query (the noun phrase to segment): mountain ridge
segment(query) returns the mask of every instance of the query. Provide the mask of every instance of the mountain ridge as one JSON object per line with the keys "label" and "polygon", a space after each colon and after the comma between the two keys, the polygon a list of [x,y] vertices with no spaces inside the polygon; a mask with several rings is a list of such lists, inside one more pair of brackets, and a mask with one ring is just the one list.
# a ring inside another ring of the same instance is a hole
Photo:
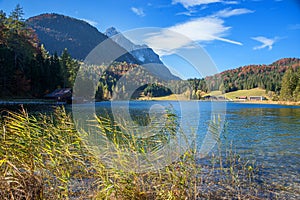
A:
{"label": "mountain ridge", "polygon": [[[115,29],[116,28],[110,30],[114,32],[109,36],[113,34],[117,36],[110,38],[84,20],[78,19],[63,15],[54,13],[48,13],[42,14],[27,19],[26,22],[37,34],[41,42],[51,54],[60,53],[67,47],[69,53],[76,59],[83,60],[88,56],[97,45],[104,41],[109,44],[107,51],[107,55],[114,55],[110,52],[127,52],[123,55],[115,60],[121,62],[125,61],[125,62],[143,65],[148,71],[161,78],[167,80],[178,80],[181,79],[171,73],[168,68],[164,65],[157,54],[150,48],[145,45],[136,45],[126,38]],[[92,63],[95,64],[103,64],[101,63]],[[94,59],[97,61],[102,59]],[[100,54],[104,57],[104,54]]]}
{"label": "mountain ridge", "polygon": [[[37,34],[40,40],[40,41],[51,54],[57,53],[60,54],[66,47],[69,53],[75,58],[79,60],[84,60],[89,53],[99,44],[104,41],[108,39],[108,37],[98,31],[99,30],[88,23],[86,21],[55,13],[46,13],[31,17],[26,20],[26,24],[34,30]],[[139,63],[131,54],[127,54],[122,56],[118,61],[125,61],[129,63]],[[121,46],[117,48],[123,49]]]}

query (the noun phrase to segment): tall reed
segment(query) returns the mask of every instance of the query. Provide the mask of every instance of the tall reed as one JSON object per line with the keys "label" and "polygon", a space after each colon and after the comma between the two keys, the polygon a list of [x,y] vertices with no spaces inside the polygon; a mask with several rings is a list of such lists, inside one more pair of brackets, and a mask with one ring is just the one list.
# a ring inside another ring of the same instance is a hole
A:
{"label": "tall reed", "polygon": [[[227,132],[220,133],[220,124],[217,118],[210,123],[210,130],[218,142],[217,149],[206,159],[200,159],[195,145],[191,143],[185,151],[175,160],[167,165],[156,168],[152,166],[151,170],[139,171],[129,168],[134,160],[127,155],[147,155],[150,151],[159,154],[161,149],[173,138],[181,134],[183,140],[185,135],[178,129],[177,118],[172,112],[166,112],[166,122],[164,127],[156,135],[143,139],[137,137],[136,132],[125,124],[117,124],[110,119],[97,117],[91,122],[92,130],[97,130],[98,135],[104,137],[113,145],[113,155],[106,160],[99,159],[99,154],[92,148],[88,140],[93,133],[86,131],[77,131],[71,118],[62,107],[57,107],[52,115],[40,115],[36,116],[30,115],[23,109],[19,112],[6,111],[1,113],[0,146],[0,199],[113,199],[257,199],[280,198],[279,192],[286,187],[270,185],[260,182],[259,171],[255,164],[242,158],[233,151],[233,147],[223,145],[229,143],[220,138]],[[213,163],[206,163],[210,158]],[[109,165],[110,162],[118,166]]]}

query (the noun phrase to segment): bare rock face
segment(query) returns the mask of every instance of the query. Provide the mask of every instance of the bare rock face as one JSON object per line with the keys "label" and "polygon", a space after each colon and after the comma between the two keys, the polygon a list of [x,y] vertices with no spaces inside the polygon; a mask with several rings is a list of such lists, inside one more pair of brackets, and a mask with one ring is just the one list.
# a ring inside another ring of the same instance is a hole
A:
{"label": "bare rock face", "polygon": [[173,75],[160,59],[159,55],[156,54],[153,50],[146,45],[139,45],[135,44],[128,39],[122,34],[113,27],[111,27],[106,30],[104,34],[129,52],[136,59],[148,70],[156,75],[168,80],[179,80],[179,78]]}

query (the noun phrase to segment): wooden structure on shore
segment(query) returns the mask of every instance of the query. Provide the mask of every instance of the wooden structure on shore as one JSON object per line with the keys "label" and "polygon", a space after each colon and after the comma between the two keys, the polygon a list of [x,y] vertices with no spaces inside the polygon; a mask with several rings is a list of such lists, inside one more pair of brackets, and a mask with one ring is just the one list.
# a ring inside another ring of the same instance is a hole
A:
{"label": "wooden structure on shore", "polygon": [[62,89],[57,89],[53,91],[54,92],[48,94],[44,96],[47,99],[52,99],[58,102],[62,102],[71,103],[72,101],[72,89],[70,88],[60,88]]}
{"label": "wooden structure on shore", "polygon": [[260,101],[264,100],[264,97],[262,96],[249,96],[249,101]]}

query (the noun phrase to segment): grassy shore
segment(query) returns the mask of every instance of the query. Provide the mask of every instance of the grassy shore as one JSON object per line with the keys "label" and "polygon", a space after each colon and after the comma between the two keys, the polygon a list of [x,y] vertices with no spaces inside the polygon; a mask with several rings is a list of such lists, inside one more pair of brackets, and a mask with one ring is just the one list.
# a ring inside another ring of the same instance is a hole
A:
{"label": "grassy shore", "polygon": [[141,97],[137,100],[150,100],[165,101],[172,101],[176,100],[174,101],[183,100],[189,100],[185,95],[181,94],[172,94],[170,95],[158,97]]}
{"label": "grassy shore", "polygon": [[249,97],[250,96],[262,96],[268,98],[266,94],[266,91],[263,89],[257,88],[253,88],[255,89],[245,90],[240,90],[232,92],[226,93],[224,94],[225,98],[229,99],[234,100],[237,98],[235,97],[245,96]]}
{"label": "grassy shore", "polygon": [[[287,105],[291,105],[295,106],[296,105],[300,105],[300,102],[280,101],[274,101],[270,100],[268,96],[266,95],[266,91],[263,89],[257,88],[253,88],[255,89],[245,90],[240,90],[223,94],[222,93],[221,91],[213,91],[205,95],[216,96],[224,95],[224,96],[227,100],[240,103],[259,104],[270,104]],[[185,95],[181,94],[178,95],[172,94],[171,95],[159,97],[142,97],[137,100],[145,100],[164,101],[172,101],[189,100]],[[266,98],[268,100],[256,101],[248,101],[250,100],[242,101],[237,99],[236,97],[240,97],[241,96],[248,96],[246,97],[253,96],[261,96]]]}

